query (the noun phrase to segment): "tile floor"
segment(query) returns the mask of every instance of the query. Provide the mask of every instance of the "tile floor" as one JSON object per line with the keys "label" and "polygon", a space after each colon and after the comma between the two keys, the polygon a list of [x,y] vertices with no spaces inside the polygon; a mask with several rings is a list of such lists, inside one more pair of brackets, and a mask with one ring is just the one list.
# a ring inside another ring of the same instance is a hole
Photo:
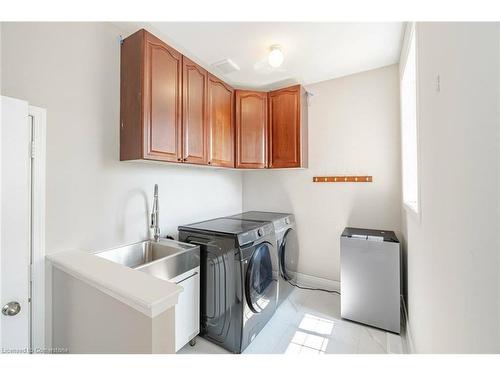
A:
{"label": "tile floor", "polygon": [[[402,340],[400,336],[374,328],[340,319],[340,297],[335,294],[329,294],[317,291],[308,291],[296,289],[280,307],[272,318],[244,352],[244,354],[333,354],[337,353],[346,354],[399,354],[404,353]],[[198,337],[194,348],[187,345],[180,350],[180,354],[228,354],[229,352],[202,338]]]}

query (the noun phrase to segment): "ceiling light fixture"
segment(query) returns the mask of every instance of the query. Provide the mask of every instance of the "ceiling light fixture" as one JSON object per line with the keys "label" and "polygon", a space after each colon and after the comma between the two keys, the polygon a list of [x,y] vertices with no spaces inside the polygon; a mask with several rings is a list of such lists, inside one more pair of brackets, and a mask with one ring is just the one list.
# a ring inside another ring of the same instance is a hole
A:
{"label": "ceiling light fixture", "polygon": [[280,45],[273,45],[270,47],[270,51],[268,57],[268,61],[270,66],[276,68],[280,66],[283,62],[284,58],[282,50]]}

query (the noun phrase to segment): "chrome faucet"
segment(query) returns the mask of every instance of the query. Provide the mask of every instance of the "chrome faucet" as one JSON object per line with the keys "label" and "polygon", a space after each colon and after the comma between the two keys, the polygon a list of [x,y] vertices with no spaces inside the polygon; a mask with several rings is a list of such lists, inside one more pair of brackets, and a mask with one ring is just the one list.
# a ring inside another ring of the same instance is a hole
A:
{"label": "chrome faucet", "polygon": [[158,190],[158,186],[159,185],[155,184],[154,189],[154,197],[152,210],[151,215],[151,221],[150,228],[154,229],[154,239],[155,241],[159,241],[160,237],[159,218],[159,211]]}

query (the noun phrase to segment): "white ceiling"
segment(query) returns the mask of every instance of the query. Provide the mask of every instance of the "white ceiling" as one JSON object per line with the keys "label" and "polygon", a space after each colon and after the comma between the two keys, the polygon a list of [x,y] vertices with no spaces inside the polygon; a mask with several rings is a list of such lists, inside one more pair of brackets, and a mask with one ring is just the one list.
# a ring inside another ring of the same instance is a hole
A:
{"label": "white ceiling", "polygon": [[[161,22],[145,24],[135,24],[135,26],[145,27],[169,44],[223,79],[236,87],[270,89],[294,83],[309,84],[397,63],[399,58],[403,34],[403,23],[289,23],[257,22],[253,23],[237,22],[232,23],[216,22]],[[267,64],[267,56],[269,47],[274,44],[281,44],[285,59],[281,67],[274,69]],[[242,70],[227,74],[220,73],[210,65],[228,57],[237,64]]]}

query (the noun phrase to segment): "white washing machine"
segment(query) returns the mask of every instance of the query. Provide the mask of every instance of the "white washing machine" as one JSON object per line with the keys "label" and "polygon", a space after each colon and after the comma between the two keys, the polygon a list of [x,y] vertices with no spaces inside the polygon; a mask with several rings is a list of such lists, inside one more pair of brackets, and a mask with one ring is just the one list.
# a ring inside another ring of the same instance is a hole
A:
{"label": "white washing machine", "polygon": [[256,211],[250,211],[231,216],[227,218],[267,222],[272,222],[274,226],[278,252],[279,269],[278,284],[278,306],[287,298],[293,290],[293,285],[297,285],[297,268],[299,257],[299,248],[294,215],[289,213],[283,213]]}

